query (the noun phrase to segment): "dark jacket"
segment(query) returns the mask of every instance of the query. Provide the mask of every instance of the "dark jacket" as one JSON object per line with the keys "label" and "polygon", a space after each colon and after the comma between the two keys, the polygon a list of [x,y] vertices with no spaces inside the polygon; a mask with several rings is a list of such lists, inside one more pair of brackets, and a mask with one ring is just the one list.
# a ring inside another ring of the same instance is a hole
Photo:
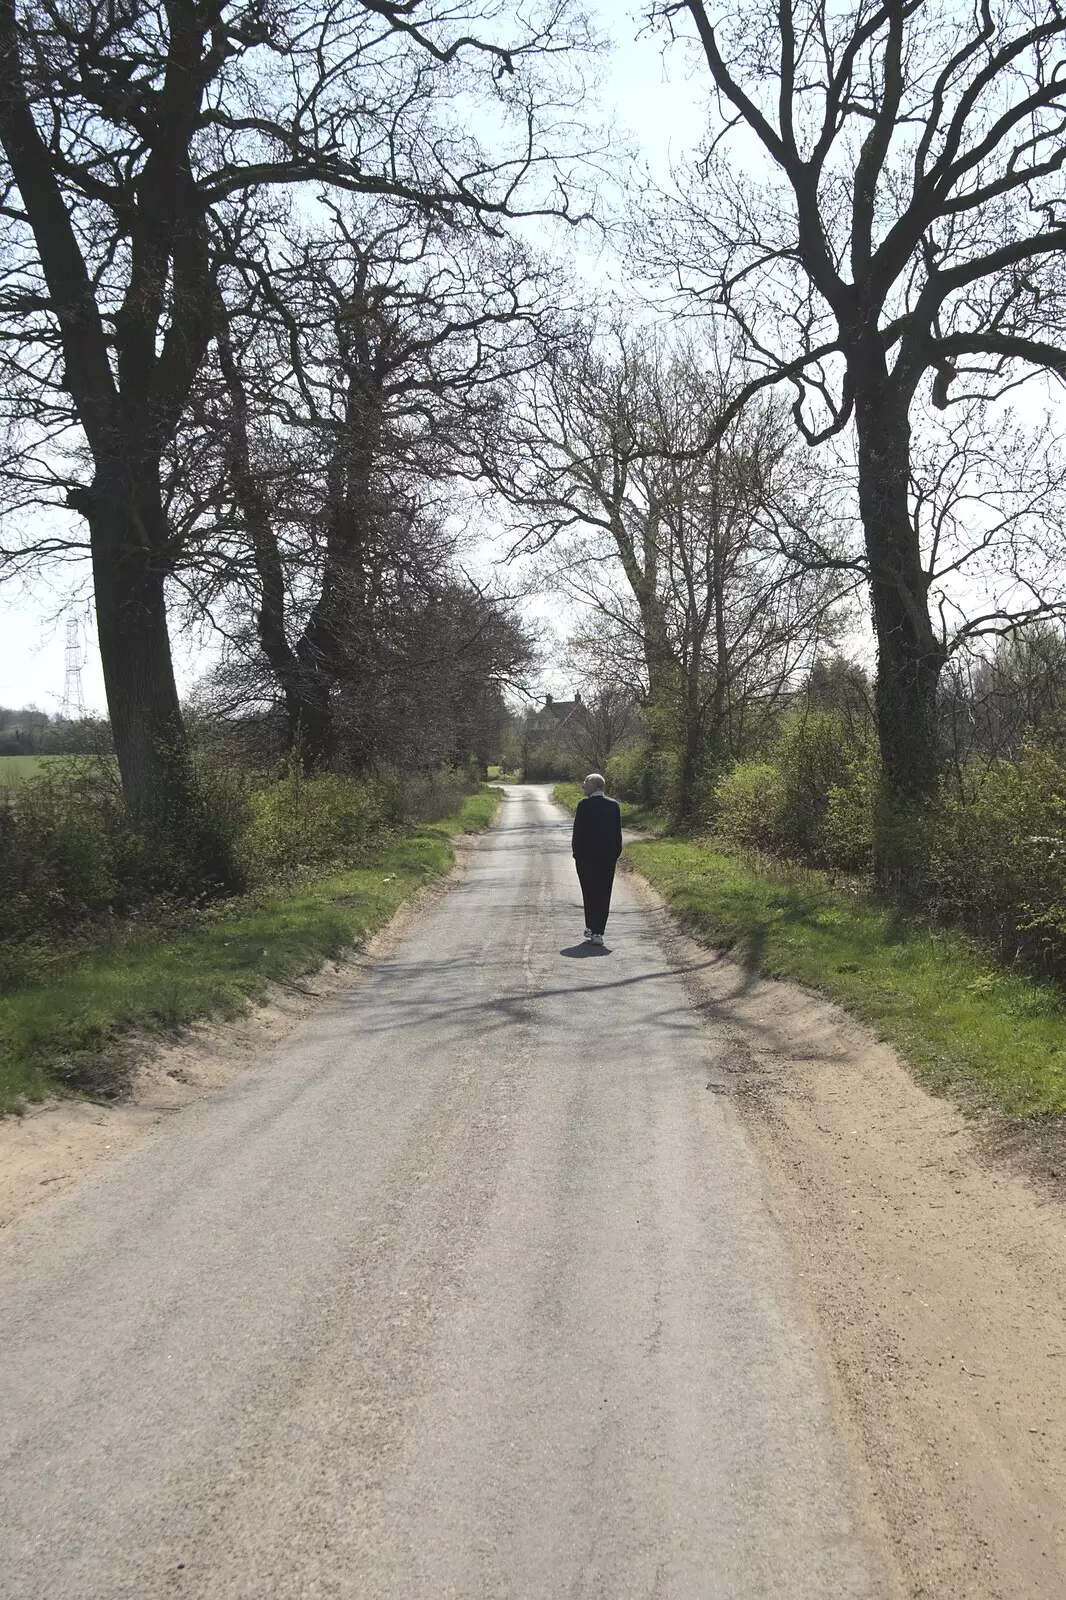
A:
{"label": "dark jacket", "polygon": [[572,853],[577,862],[612,864],[618,859],[623,846],[620,807],[616,801],[599,792],[581,799],[576,809],[572,837]]}

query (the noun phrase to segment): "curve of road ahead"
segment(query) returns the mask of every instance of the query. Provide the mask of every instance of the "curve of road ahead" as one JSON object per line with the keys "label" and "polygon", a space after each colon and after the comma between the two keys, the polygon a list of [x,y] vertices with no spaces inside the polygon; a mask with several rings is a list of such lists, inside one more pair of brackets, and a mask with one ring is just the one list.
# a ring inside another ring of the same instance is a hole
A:
{"label": "curve of road ahead", "polygon": [[705,1090],[728,1044],[698,1019],[623,882],[603,954],[580,950],[581,917],[564,818],[541,789],[511,789],[499,824],[475,851],[470,871],[365,982],[325,1008],[228,1093],[200,1103],[15,1230],[0,1252],[0,1588],[4,1600],[270,1600],[504,1600],[626,1600],[861,1600],[890,1593],[834,1431],[825,1387],[751,1153],[719,1097]]}

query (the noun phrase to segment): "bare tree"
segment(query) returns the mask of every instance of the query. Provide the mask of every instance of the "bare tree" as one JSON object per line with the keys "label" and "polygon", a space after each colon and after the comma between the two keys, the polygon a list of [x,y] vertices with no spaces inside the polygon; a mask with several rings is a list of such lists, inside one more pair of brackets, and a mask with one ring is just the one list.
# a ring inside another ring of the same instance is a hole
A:
{"label": "bare tree", "polygon": [[[372,626],[341,660],[331,694],[332,765],[344,771],[364,773],[389,768],[408,773],[475,759],[483,766],[493,759],[507,714],[503,691],[526,680],[534,662],[532,642],[512,606],[443,565],[431,568],[425,558],[429,540],[422,541],[424,567],[416,575],[392,573],[372,599]],[[235,617],[228,629],[223,660],[197,687],[196,704],[219,720],[254,732],[261,759],[270,761],[293,749],[288,718],[278,715],[279,681],[260,646],[254,623],[241,628]]]}
{"label": "bare tree", "polygon": [[533,659],[532,643],[512,607],[469,582],[445,574],[422,603],[383,615],[376,638],[339,684],[337,718],[339,751],[348,768],[372,770],[385,762],[410,770],[475,759],[484,769],[504,715],[503,691],[525,681]]}
{"label": "bare tree", "polygon": [[[652,339],[615,332],[608,340],[589,332],[538,376],[517,423],[520,465],[508,491],[528,529],[525,541],[549,550],[552,579],[571,598],[591,608],[614,645],[628,637],[631,656],[642,661],[650,723],[679,750],[678,821],[697,805],[702,781],[737,753],[750,703],[780,695],[830,628],[833,608],[852,575],[846,556],[833,557],[836,509],[824,483],[803,470],[807,462],[788,421],[771,401],[751,405],[722,429],[716,422],[730,403],[739,377],[733,363],[704,348],[671,349]],[[818,540],[821,563],[797,562],[791,551],[797,539]]]}
{"label": "bare tree", "polygon": [[710,77],[719,112],[716,128],[658,255],[681,291],[725,309],[743,330],[750,359],[763,367],[755,384],[785,382],[794,386],[796,424],[811,443],[854,424],[859,495],[878,648],[877,717],[884,775],[890,796],[905,804],[928,798],[938,778],[937,685],[946,657],[945,642],[929,614],[929,578],[910,508],[911,405],[928,373],[933,405],[944,408],[958,396],[1001,391],[1026,367],[1066,374],[1066,353],[1060,340],[1066,287],[1061,254],[1066,238],[1060,177],[1066,155],[1066,81],[1060,69],[1066,17],[1057,4],[882,0],[837,7],[824,0],[748,0],[718,15],[702,0],[666,0],[649,8],[652,19],[689,41]]}
{"label": "bare tree", "polygon": [[[554,161],[566,118],[558,92],[538,81],[540,64],[576,43],[566,0],[552,0],[527,23],[493,0],[471,11],[448,0],[344,0],[325,9],[301,2],[281,8],[222,0],[128,0],[101,6],[93,0],[0,0],[0,213],[4,227],[0,317],[25,466],[24,430],[36,433],[44,498],[62,499],[88,522],[104,677],[124,791],[133,813],[174,833],[197,833],[188,762],[169,649],[165,589],[180,547],[164,512],[161,466],[199,373],[217,318],[217,244],[234,213],[305,186],[393,197],[441,214],[460,211],[490,222],[522,209],[567,210]],[[488,156],[468,132],[471,91],[478,76],[493,108],[495,150]],[[203,830],[204,870],[225,870]]]}
{"label": "bare tree", "polygon": [[581,698],[567,718],[560,732],[559,743],[575,763],[591,770],[605,772],[612,755],[639,736],[640,722],[638,711],[632,699],[619,689],[608,684],[597,688],[590,696]]}
{"label": "bare tree", "polygon": [[948,774],[959,800],[968,801],[981,777],[998,762],[1019,760],[1026,745],[1061,746],[1066,736],[1066,633],[1061,622],[1037,621],[1021,627],[1016,633],[998,639],[990,650],[986,640],[956,655],[947,667],[941,699],[948,757]]}
{"label": "bare tree", "polygon": [[372,678],[387,653],[381,599],[388,592],[435,594],[449,562],[439,514],[426,509],[454,480],[477,471],[482,443],[497,431],[502,389],[538,358],[535,339],[548,301],[548,283],[517,245],[416,215],[360,213],[333,207],[333,227],[275,253],[260,252],[246,266],[241,313],[219,306],[219,393],[202,413],[201,432],[223,442],[217,500],[232,503],[233,539],[218,538],[218,524],[207,534],[216,556],[200,573],[199,593],[241,589],[254,607],[260,645],[285,696],[290,743],[298,743],[309,768],[332,760],[338,738],[336,693],[345,685],[349,708],[357,669]]}
{"label": "bare tree", "polygon": [[1061,615],[1066,599],[1066,457],[1047,417],[1041,426],[1021,421],[1005,406],[990,407],[979,399],[957,403],[944,413],[917,403],[917,423],[911,454],[911,519],[926,574],[931,617],[946,660],[990,637],[1008,637],[1034,623]]}

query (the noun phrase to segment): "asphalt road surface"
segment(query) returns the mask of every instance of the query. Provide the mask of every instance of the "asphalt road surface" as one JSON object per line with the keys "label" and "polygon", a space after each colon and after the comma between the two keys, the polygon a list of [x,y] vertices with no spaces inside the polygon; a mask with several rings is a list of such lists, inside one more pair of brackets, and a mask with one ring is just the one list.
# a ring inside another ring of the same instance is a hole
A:
{"label": "asphalt road surface", "polygon": [[713,1084],[729,1044],[695,1014],[624,881],[618,887],[604,952],[584,947],[567,822],[541,789],[515,788],[467,874],[367,981],[329,1005],[229,1091],[200,1103],[17,1228],[0,1250],[0,1595],[11,1600],[221,1599],[622,1600],[861,1600],[890,1593],[833,1421],[825,1382],[753,1155]]}

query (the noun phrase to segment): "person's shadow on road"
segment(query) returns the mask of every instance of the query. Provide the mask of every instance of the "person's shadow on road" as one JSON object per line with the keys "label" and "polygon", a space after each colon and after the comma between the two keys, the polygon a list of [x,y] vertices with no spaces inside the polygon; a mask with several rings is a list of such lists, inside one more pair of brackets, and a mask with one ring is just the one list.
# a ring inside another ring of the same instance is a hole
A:
{"label": "person's shadow on road", "polygon": [[601,957],[611,954],[610,948],[602,945],[598,946],[584,942],[574,946],[562,948],[559,953],[566,958],[581,959],[589,957]]}

